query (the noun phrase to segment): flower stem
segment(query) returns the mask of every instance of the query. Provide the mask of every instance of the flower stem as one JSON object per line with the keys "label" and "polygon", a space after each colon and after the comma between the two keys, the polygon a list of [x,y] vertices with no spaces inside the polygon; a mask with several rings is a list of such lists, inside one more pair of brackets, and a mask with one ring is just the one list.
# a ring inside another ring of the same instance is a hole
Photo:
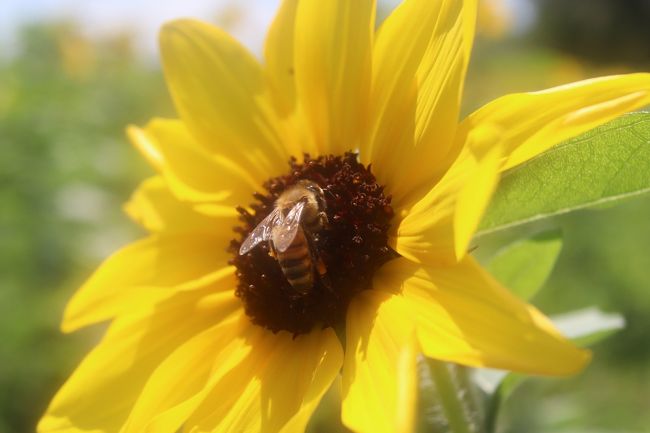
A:
{"label": "flower stem", "polygon": [[456,365],[434,360],[422,360],[420,372],[421,378],[420,430],[429,433],[483,433],[482,415],[475,391],[465,368]]}

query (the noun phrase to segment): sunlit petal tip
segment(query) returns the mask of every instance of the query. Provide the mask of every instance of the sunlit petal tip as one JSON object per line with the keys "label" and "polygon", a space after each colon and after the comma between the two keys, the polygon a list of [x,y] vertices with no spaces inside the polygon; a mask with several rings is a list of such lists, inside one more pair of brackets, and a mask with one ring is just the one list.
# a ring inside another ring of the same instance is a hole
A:
{"label": "sunlit petal tip", "polygon": [[[63,316],[59,328],[64,333],[71,333],[83,328],[92,323],[92,321],[87,320],[87,315],[84,310],[85,304],[84,296],[79,296],[79,289],[68,302],[64,310]],[[106,320],[103,316],[101,320]]]}
{"label": "sunlit petal tip", "polygon": [[647,95],[650,91],[650,73],[644,72],[636,72],[638,73],[621,74],[597,77],[560,85],[547,89],[541,90],[531,94],[544,94],[577,88],[589,87],[595,85],[600,85],[604,86],[602,90],[610,89],[622,94],[631,93],[642,92]]}
{"label": "sunlit petal tip", "polygon": [[[122,210],[130,219],[146,228],[148,230],[154,232],[162,230],[164,226],[163,219],[155,212],[156,206],[161,200],[156,197],[156,193],[166,193],[167,189],[163,178],[158,176],[154,176],[143,181],[126,202],[122,206]],[[167,197],[171,197],[170,193]]]}
{"label": "sunlit petal tip", "polygon": [[563,345],[564,349],[553,356],[549,356],[547,359],[548,364],[546,368],[537,368],[537,370],[530,373],[548,376],[571,376],[580,373],[588,366],[592,359],[593,355],[591,350],[577,347],[575,344],[562,335],[558,331],[543,314],[536,310],[530,315],[536,315],[540,317],[545,324],[539,323],[540,329],[543,329],[550,334],[555,334],[558,342],[558,347]]}
{"label": "sunlit petal tip", "polygon": [[134,125],[129,125],[126,129],[127,136],[131,142],[135,147],[154,168],[161,171],[164,160],[162,155],[158,150],[153,142],[151,137],[147,134],[146,129],[144,129]]}
{"label": "sunlit petal tip", "polygon": [[593,352],[587,349],[580,349],[579,354],[576,358],[576,362],[572,365],[569,365],[565,374],[568,376],[577,374],[583,371],[590,363],[593,358]]}
{"label": "sunlit petal tip", "polygon": [[165,57],[166,55],[170,54],[167,50],[170,48],[174,38],[180,36],[187,35],[189,29],[196,27],[212,27],[209,24],[196,19],[186,18],[179,18],[181,19],[176,19],[165,22],[161,27],[159,31],[158,38],[159,45],[161,52],[161,56]]}
{"label": "sunlit petal tip", "polygon": [[64,314],[63,318],[59,326],[60,331],[67,334],[74,332],[79,329],[83,328],[85,326],[81,322],[77,322],[74,317],[70,314]]}

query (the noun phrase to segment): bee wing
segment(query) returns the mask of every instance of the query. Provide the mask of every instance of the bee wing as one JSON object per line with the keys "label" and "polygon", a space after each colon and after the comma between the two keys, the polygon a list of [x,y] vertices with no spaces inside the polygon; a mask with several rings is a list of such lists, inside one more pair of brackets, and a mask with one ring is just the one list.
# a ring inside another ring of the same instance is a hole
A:
{"label": "bee wing", "polygon": [[274,234],[273,239],[273,245],[276,250],[280,252],[286,251],[294,240],[301,223],[301,218],[306,205],[306,201],[301,200],[289,211],[287,215],[282,221],[278,229]]}
{"label": "bee wing", "polygon": [[263,219],[248,235],[242,244],[239,251],[239,255],[244,255],[261,242],[268,241],[271,237],[272,229],[282,216],[280,209],[276,208]]}

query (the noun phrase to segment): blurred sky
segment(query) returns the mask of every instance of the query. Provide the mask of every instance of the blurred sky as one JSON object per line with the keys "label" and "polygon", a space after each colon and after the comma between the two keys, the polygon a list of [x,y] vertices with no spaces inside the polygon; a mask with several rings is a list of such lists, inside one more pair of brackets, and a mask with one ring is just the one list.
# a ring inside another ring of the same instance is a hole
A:
{"label": "blurred sky", "polygon": [[[0,48],[11,53],[15,43],[15,29],[26,22],[59,19],[72,19],[80,24],[84,32],[93,35],[111,34],[121,31],[133,31],[138,48],[147,55],[156,55],[157,33],[162,23],[179,17],[193,17],[216,21],[220,14],[237,14],[231,17],[234,21],[231,31],[238,39],[257,51],[261,45],[264,35],[259,29],[267,27],[279,3],[279,0],[158,0],[154,2],[149,0],[0,0]],[[238,14],[235,9],[235,5],[245,13]]]}
{"label": "blurred sky", "polygon": [[[0,0],[0,53],[10,53],[15,50],[15,32],[22,24],[37,21],[61,19],[71,19],[80,24],[83,32],[93,35],[113,34],[120,31],[133,31],[138,50],[153,60],[157,57],[157,33],[163,22],[180,17],[193,17],[214,21],[221,19],[229,19],[229,31],[255,52],[259,53],[265,32],[259,30],[267,28],[278,6],[280,0],[158,0],[154,3],[150,0]],[[532,0],[503,0],[507,6],[513,10],[515,18],[515,31],[527,26],[533,18]],[[379,0],[384,7],[392,8],[401,0]]]}

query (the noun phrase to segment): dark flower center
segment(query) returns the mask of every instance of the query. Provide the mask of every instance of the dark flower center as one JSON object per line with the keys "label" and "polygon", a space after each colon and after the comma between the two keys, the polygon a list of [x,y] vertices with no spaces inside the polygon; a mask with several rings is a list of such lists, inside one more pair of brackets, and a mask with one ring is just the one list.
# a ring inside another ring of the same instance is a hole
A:
{"label": "dark flower center", "polygon": [[[252,213],[242,208],[238,209],[243,226],[235,228],[238,238],[231,241],[230,248],[234,255],[230,263],[237,268],[238,285],[235,293],[243,300],[246,313],[254,323],[276,332],[286,330],[296,335],[309,332],[315,327],[337,327],[344,322],[349,301],[359,292],[372,288],[373,273],[383,264],[397,255],[387,245],[387,234],[393,214],[390,196],[386,196],[369,168],[358,162],[356,153],[347,153],[342,156],[323,156],[313,159],[306,153],[302,164],[292,157],[289,174],[270,179],[264,185],[267,194],[255,193],[256,203],[251,205]],[[300,228],[289,246],[283,245],[279,236],[288,231],[291,206],[301,200],[292,201],[286,206],[288,191],[295,195],[295,189],[303,184],[322,189],[317,207],[312,200],[312,210],[324,212],[326,222],[319,225],[313,211],[310,215],[306,204],[300,222]],[[254,231],[261,224],[269,227],[271,233],[244,254],[240,254],[240,249],[245,240],[262,231]],[[275,215],[283,214],[270,224],[268,216],[275,211]],[[285,207],[283,211],[276,210],[282,203]]]}

